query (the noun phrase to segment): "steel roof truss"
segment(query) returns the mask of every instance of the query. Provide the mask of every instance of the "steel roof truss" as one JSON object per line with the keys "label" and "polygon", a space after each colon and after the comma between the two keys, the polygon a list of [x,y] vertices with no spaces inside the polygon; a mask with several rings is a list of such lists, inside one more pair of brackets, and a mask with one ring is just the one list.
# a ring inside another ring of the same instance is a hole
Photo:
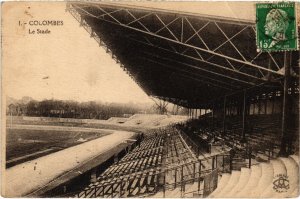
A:
{"label": "steel roof truss", "polygon": [[[234,87],[234,89],[240,89],[241,87],[235,85],[229,84],[223,81],[212,78],[209,77],[204,75],[200,75],[199,73],[195,73],[185,70],[181,68],[175,68],[171,66],[157,61],[152,59],[147,58],[143,58],[146,60],[151,62],[168,68],[175,69],[177,71],[183,72],[188,74],[191,75],[197,76],[202,78],[203,79],[207,79],[211,81],[214,81],[215,83],[219,83],[223,85],[228,85],[226,86]],[[226,89],[232,90],[232,89],[227,87]]]}
{"label": "steel roof truss", "polygon": [[[158,46],[149,44],[142,41],[137,40],[132,38],[129,39],[131,39],[138,42],[155,47],[156,48],[171,52],[188,58],[205,63],[219,68],[222,69],[237,73],[241,75],[243,75],[255,79],[263,81],[267,81],[258,77],[245,73],[235,70],[222,66],[221,65],[206,61],[202,58],[203,59],[195,58],[195,57],[184,54],[174,51],[172,51],[168,49]],[[197,49],[193,49],[196,50],[197,52]]]}
{"label": "steel roof truss", "polygon": [[138,20],[127,8],[126,11],[130,16],[134,18],[134,20],[140,24],[146,31],[150,32],[150,31],[144,24],[139,21],[141,20]]}
{"label": "steel roof truss", "polygon": [[202,38],[199,34],[195,29],[188,19],[186,18],[188,17],[184,17],[186,21],[187,21],[189,25],[193,30],[196,35],[201,41],[205,46],[207,50],[211,50],[209,48]]}
{"label": "steel roof truss", "polygon": [[[167,29],[172,36],[173,36],[176,41],[181,42],[179,40],[175,35],[168,27],[169,26],[165,24],[160,17],[156,14],[154,14],[157,18],[163,25],[163,28],[161,29]],[[175,20],[172,21],[176,21],[178,18],[179,20],[178,16]],[[169,25],[171,24],[170,22]],[[155,34],[157,34],[156,32]]]}
{"label": "steel roof truss", "polygon": [[213,87],[217,87],[223,89],[232,91],[233,89],[228,88],[223,86],[221,86],[217,84],[215,84],[211,82],[203,81],[203,79],[200,79],[189,76],[182,74],[178,74],[182,76],[190,79],[193,80],[200,82],[205,85],[205,84],[208,85],[212,85]]}
{"label": "steel roof truss", "polygon": [[[237,36],[242,32],[248,28],[248,26],[245,26],[244,28],[232,36],[233,37],[227,38],[227,40],[220,45],[214,49],[212,50],[215,52],[224,45],[228,42],[235,38]],[[213,55],[206,60],[209,60],[216,55]]]}
{"label": "steel roof truss", "polygon": [[159,15],[155,14],[157,17],[174,38],[170,38],[153,33],[155,32],[150,32],[133,27],[126,24],[122,23],[110,14],[98,6],[95,6],[107,14],[113,21],[102,18],[100,18],[96,16],[91,14],[79,6],[76,5],[75,7],[81,10],[83,10],[86,15],[108,22],[116,24],[122,26],[122,27],[130,29],[146,34],[162,39],[191,48],[195,48],[198,50],[215,55],[230,60],[240,63],[244,64],[253,68],[259,69],[273,73],[283,76],[281,75],[284,75],[277,71],[272,70],[249,62],[250,61],[240,60],[226,55],[222,55],[219,53],[213,52],[212,50],[206,49],[184,43],[178,40],[178,39],[174,34],[158,16]]}
{"label": "steel roof truss", "polygon": [[246,81],[239,79],[234,78],[223,74],[217,73],[213,71],[208,70],[201,68],[201,67],[190,64],[185,63],[178,61],[177,61],[173,59],[172,60],[168,58],[163,57],[149,53],[147,53],[145,54],[151,55],[160,59],[176,62],[176,63],[190,67],[196,69],[201,70],[206,72],[211,73],[215,75],[220,76],[233,80],[244,83],[250,85],[254,85],[254,83]]}
{"label": "steel roof truss", "polygon": [[242,54],[232,42],[231,39],[228,38],[228,37],[222,29],[223,28],[220,28],[218,24],[215,22],[214,23],[223,35],[224,35],[227,40],[238,53],[242,58],[244,61],[247,61],[243,55]]}
{"label": "steel roof truss", "polygon": [[[107,15],[119,24],[123,24],[121,22],[111,15],[111,14],[100,7],[98,6],[96,6],[96,7]],[[100,18],[96,16],[94,16],[97,18]]]}
{"label": "steel roof truss", "polygon": [[[162,21],[158,16],[159,15],[154,14],[160,21],[163,25],[164,26],[155,32],[154,33],[156,34],[160,32],[164,29],[168,28],[169,25],[170,25],[174,22],[180,18],[178,17],[177,17],[173,20],[166,24],[163,22]],[[169,31],[170,33],[170,30],[168,29]],[[176,36],[175,38],[177,38]]]}
{"label": "steel roof truss", "polygon": [[[135,22],[140,21],[140,20],[153,14],[151,11],[150,13],[148,13],[141,17],[137,18],[135,16],[135,20],[132,21],[126,24],[127,25],[129,25]],[[127,9],[127,11],[128,11],[128,10]],[[131,12],[131,14],[132,14],[132,13]]]}
{"label": "steel roof truss", "polygon": [[194,38],[194,35],[195,37],[198,33],[198,36],[200,32],[208,25],[209,25],[210,21],[209,21],[204,25],[197,31],[185,41],[182,43],[187,43],[189,41],[193,38]]}
{"label": "steel roof truss", "polygon": [[96,16],[97,18],[106,16],[107,15],[111,15],[111,14],[119,12],[125,10],[123,9],[119,9],[115,10],[111,12],[107,12],[107,13]]}

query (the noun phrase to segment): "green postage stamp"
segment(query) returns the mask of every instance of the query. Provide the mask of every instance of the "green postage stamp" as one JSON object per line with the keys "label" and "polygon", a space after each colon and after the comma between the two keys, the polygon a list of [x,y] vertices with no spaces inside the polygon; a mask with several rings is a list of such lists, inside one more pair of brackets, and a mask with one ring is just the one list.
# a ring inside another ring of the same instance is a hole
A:
{"label": "green postage stamp", "polygon": [[258,50],[265,51],[277,51],[298,50],[298,35],[296,17],[296,6],[294,2],[279,2],[275,3],[260,3],[256,4],[256,39]]}

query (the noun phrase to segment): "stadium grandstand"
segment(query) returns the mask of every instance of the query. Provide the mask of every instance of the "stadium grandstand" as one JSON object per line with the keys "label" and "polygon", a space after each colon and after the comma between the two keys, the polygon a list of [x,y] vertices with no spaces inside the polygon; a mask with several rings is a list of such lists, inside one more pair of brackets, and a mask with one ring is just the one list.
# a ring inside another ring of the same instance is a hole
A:
{"label": "stadium grandstand", "polygon": [[148,95],[188,109],[189,121],[149,130],[147,133],[140,135],[134,148],[100,174],[84,188],[73,193],[73,197],[246,197],[294,197],[299,196],[299,51],[271,52],[257,51],[255,20],[212,15],[206,15],[161,9],[156,7],[139,7],[129,4],[100,2],[96,3],[67,3],[67,9],[87,32],[99,44]]}

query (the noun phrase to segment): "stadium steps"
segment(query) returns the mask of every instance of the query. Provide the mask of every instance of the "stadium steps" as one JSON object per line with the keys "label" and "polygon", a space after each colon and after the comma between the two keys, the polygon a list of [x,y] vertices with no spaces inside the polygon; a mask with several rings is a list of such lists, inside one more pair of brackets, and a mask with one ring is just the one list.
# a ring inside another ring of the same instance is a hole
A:
{"label": "stadium steps", "polygon": [[241,168],[241,173],[238,181],[230,191],[229,189],[229,192],[222,195],[222,197],[229,197],[233,195],[235,195],[236,192],[245,187],[245,186],[248,182],[249,178],[251,174],[251,170],[248,168]]}
{"label": "stadium steps", "polygon": [[[272,182],[274,182],[274,179],[276,179],[278,175],[287,175],[287,171],[285,166],[283,162],[278,159],[274,160],[271,160],[270,162],[273,167],[273,171],[274,170]],[[263,190],[259,196],[257,193],[257,197],[273,197],[274,193],[276,195],[274,190],[273,187],[274,186],[273,183],[269,183],[267,187],[264,191]]]}
{"label": "stadium steps", "polygon": [[243,188],[242,186],[240,190],[236,189],[236,192],[231,194],[232,195],[236,195],[238,197],[247,197],[247,194],[252,192],[254,190],[258,183],[262,175],[262,166],[260,165],[253,165],[250,170],[249,173],[250,174],[249,178],[247,182],[244,186]]}
{"label": "stadium steps", "polygon": [[[229,179],[226,184],[220,191],[220,192],[216,194],[215,193],[213,197],[218,198],[218,197],[222,197],[226,194],[229,193],[239,180],[241,173],[241,171],[232,171],[232,172]],[[210,197],[212,197],[211,195]]]}
{"label": "stadium steps", "polygon": [[[242,168],[241,172],[237,171],[232,171],[232,174],[223,174],[220,181],[219,181],[217,189],[212,192],[209,197],[214,198],[218,197],[231,198],[243,198],[247,197],[258,198],[273,198],[294,197],[298,196],[299,188],[298,189],[299,177],[299,156],[293,155],[286,158],[280,157],[267,163],[261,163],[257,165],[253,165],[250,169],[246,168]],[[274,184],[279,177],[280,176],[287,176],[289,187],[288,189],[281,190],[281,192],[276,191],[274,188]]]}
{"label": "stadium steps", "polygon": [[287,170],[287,174],[289,182],[289,188],[287,192],[282,195],[284,195],[283,197],[293,196],[294,191],[298,192],[299,178],[299,164],[291,157],[287,157],[289,158],[279,158],[284,164]]}
{"label": "stadium steps", "polygon": [[214,197],[218,195],[226,186],[229,181],[229,180],[231,176],[229,173],[224,173],[219,181],[216,189],[211,193],[209,197],[213,198]]}

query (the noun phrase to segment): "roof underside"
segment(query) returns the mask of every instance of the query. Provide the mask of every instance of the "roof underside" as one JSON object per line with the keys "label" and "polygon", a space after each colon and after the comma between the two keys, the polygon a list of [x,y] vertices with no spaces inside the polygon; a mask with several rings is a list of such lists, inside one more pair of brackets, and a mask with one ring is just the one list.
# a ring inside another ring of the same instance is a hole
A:
{"label": "roof underside", "polygon": [[[283,78],[284,52],[269,53],[265,52],[257,52],[255,40],[255,31],[254,23],[210,16],[190,15],[183,13],[172,13],[171,11],[155,10],[133,7],[113,5],[99,3],[95,4],[89,3],[73,3],[68,5],[68,9],[71,13],[99,44],[105,47],[112,56],[148,95],[154,96],[182,106],[198,108],[208,104],[213,100],[234,92],[258,85],[264,85],[265,89],[273,89],[281,86],[279,79]],[[291,62],[295,73],[299,74],[298,62],[299,58],[299,52],[294,51],[291,56]]]}

